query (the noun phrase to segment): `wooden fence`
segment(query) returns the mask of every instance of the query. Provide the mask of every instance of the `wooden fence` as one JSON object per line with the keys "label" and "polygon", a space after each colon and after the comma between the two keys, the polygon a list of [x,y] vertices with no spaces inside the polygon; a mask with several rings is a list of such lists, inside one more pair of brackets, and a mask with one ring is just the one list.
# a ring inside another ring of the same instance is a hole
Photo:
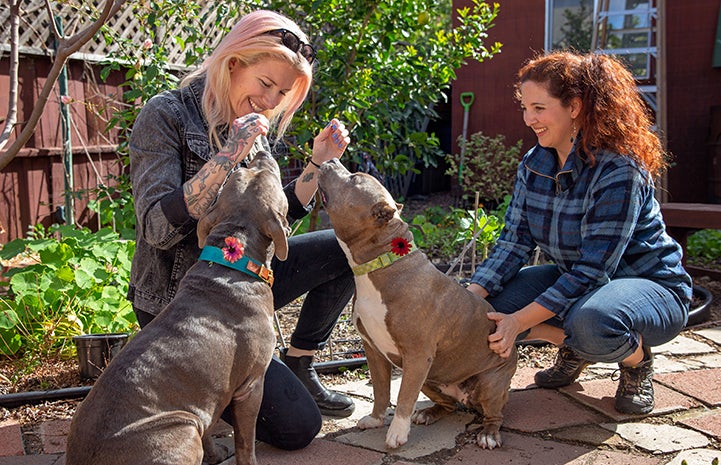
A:
{"label": "wooden fence", "polygon": [[[100,62],[118,46],[114,43],[107,43],[99,33],[68,61],[68,94],[75,101],[71,106],[71,138],[75,199],[74,215],[77,224],[96,229],[98,217],[87,209],[89,191],[117,176],[125,170],[117,154],[118,131],[113,128],[106,130],[109,118],[121,102],[123,74],[118,72],[105,81],[99,78]],[[56,85],[34,134],[19,154],[0,174],[0,245],[27,234],[28,228],[39,223],[46,226],[59,221],[65,202],[65,174],[61,151],[63,147],[60,110],[60,96]],[[42,0],[27,0],[21,7],[18,124],[8,146],[20,132],[24,119],[30,116],[51,66],[52,44],[51,19]],[[146,38],[134,10],[140,3],[128,1],[123,9],[108,22],[108,26],[140,45]],[[8,110],[9,68],[9,26],[0,29],[0,126]],[[55,13],[62,19],[65,35],[71,35],[86,25],[80,21],[88,17],[87,11],[81,12],[72,9],[69,2],[52,2]],[[179,46],[171,44],[169,66],[181,68],[184,53]],[[168,21],[162,34],[177,34],[184,25],[182,21]],[[7,2],[0,2],[0,24],[9,25],[10,10]],[[203,8],[208,14],[206,24],[212,25],[215,18],[214,10],[220,2],[207,2]],[[219,35],[208,33],[206,46],[212,47]],[[100,0],[93,0],[82,8],[92,8],[101,4]]]}

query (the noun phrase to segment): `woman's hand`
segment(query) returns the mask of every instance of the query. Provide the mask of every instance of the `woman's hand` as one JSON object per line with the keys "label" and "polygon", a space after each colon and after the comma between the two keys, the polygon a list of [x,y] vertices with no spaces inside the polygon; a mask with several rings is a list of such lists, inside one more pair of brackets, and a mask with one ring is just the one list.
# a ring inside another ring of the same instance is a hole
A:
{"label": "woman's hand", "polygon": [[509,357],[515,344],[517,336],[524,330],[517,321],[514,314],[508,315],[496,312],[489,312],[487,315],[488,319],[496,323],[496,331],[488,336],[488,340],[490,349],[505,359]]}
{"label": "woman's hand", "polygon": [[222,164],[224,159],[231,164],[230,169],[236,164],[246,158],[257,136],[267,134],[269,127],[269,121],[264,115],[256,113],[250,113],[234,120],[230,128],[226,143],[216,156]]}
{"label": "woman's hand", "polygon": [[214,156],[189,180],[183,184],[183,192],[188,212],[191,217],[198,219],[205,213],[213,202],[220,188],[226,177],[236,164],[246,158],[252,147],[253,143],[257,136],[267,134],[269,123],[266,117],[260,114],[252,113],[234,120],[230,128],[227,141],[223,148]]}
{"label": "woman's hand", "polygon": [[340,158],[350,142],[349,133],[344,124],[334,118],[330,122],[315,138],[313,144],[312,161],[318,165],[328,160],[335,158]]}

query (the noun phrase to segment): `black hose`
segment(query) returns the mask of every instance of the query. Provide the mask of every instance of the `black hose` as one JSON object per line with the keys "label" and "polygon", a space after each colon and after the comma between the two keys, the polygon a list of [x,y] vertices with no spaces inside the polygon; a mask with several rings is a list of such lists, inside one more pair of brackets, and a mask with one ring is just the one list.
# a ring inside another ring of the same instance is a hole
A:
{"label": "black hose", "polygon": [[80,386],[82,387],[61,388],[63,389],[40,391],[32,391],[15,393],[0,395],[0,406],[9,409],[28,404],[35,404],[47,401],[61,400],[83,398],[88,394],[92,386]]}

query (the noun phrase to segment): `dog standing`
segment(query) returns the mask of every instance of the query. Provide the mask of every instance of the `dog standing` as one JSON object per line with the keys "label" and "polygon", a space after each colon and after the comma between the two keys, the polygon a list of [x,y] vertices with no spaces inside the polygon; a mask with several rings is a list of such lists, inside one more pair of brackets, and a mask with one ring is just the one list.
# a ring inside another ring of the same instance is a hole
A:
{"label": "dog standing", "polygon": [[270,362],[276,341],[273,326],[272,272],[268,268],[275,245],[275,256],[284,261],[287,256],[287,200],[282,190],[278,165],[268,152],[259,152],[248,167],[232,172],[219,195],[216,203],[198,223],[198,242],[203,251],[199,261],[188,270],[172,302],[149,324],[138,333],[108,365],[74,415],[68,437],[66,461],[68,465],[132,465],[150,464],[184,465],[201,464],[204,446],[207,459],[213,463],[223,461],[229,454],[216,445],[208,432],[226,406],[230,405],[233,413],[236,464],[255,464],[255,427],[262,397],[265,371]]}
{"label": "dog standing", "polygon": [[[353,304],[353,318],[363,342],[373,385],[374,404],[372,413],[357,422],[360,429],[375,428],[384,426],[386,409],[390,406],[390,388],[392,365],[402,368],[402,378],[395,413],[386,436],[386,446],[396,448],[407,442],[411,423],[431,424],[449,412],[455,411],[457,401],[484,414],[482,428],[477,437],[478,446],[490,449],[501,445],[502,410],[507,402],[511,379],[516,370],[517,354],[514,349],[510,357],[504,359],[490,350],[487,338],[496,328],[486,315],[492,308],[485,300],[471,293],[441,272],[414,246],[408,225],[400,217],[399,206],[385,188],[373,177],[364,173],[350,174],[337,159],[322,163],[319,175],[319,187],[333,228],[355,274],[356,291]],[[435,403],[432,407],[413,413],[420,390]]]}

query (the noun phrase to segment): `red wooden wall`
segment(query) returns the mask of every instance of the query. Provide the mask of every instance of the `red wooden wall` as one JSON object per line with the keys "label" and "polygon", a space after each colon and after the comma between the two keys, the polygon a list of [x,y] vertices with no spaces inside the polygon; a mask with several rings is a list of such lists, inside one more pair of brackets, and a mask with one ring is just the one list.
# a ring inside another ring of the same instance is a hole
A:
{"label": "red wooden wall", "polygon": [[[15,159],[0,172],[0,243],[5,243],[15,238],[25,236],[28,227],[41,222],[46,226],[58,221],[55,215],[56,209],[65,204],[65,181],[62,157],[62,131],[58,88],[57,83],[31,139]],[[68,95],[78,101],[70,106],[74,182],[76,190],[92,188],[108,181],[108,175],[118,175],[124,170],[115,151],[118,139],[117,130],[105,131],[110,106],[119,100],[121,76],[113,75],[109,83],[104,83],[98,78],[99,67],[80,61],[73,60],[68,63]],[[18,124],[13,135],[19,134],[24,120],[28,118],[34,107],[51,65],[47,57],[21,56],[19,84]],[[97,216],[86,208],[88,195],[76,199],[74,212],[77,224],[97,228]],[[0,96],[7,96],[9,83],[7,55],[0,62]],[[7,115],[7,97],[0,98],[0,115]],[[88,107],[88,103],[98,108],[105,119],[100,118]],[[5,147],[11,146],[14,136]]]}
{"label": "red wooden wall", "polygon": [[[686,2],[665,0],[666,20],[666,57],[667,127],[668,149],[674,157],[674,165],[668,172],[669,201],[684,202],[721,202],[721,147],[709,146],[713,108],[721,105],[721,68],[711,68],[713,44],[721,0],[697,0]],[[459,99],[462,92],[475,92],[475,101],[469,114],[468,135],[481,130],[488,135],[504,134],[509,145],[520,139],[524,140],[524,149],[528,149],[536,143],[535,136],[524,126],[518,104],[513,97],[515,74],[524,61],[544,49],[545,2],[541,0],[501,0],[500,12],[489,34],[488,42],[501,41],[503,45],[501,53],[485,63],[472,62],[458,70],[452,96],[452,127],[455,154],[459,151],[455,139],[462,134],[463,110]],[[711,149],[718,150],[716,170],[716,196],[710,191],[709,186],[714,173],[711,169]],[[454,10],[471,4],[466,0],[453,0]]]}

